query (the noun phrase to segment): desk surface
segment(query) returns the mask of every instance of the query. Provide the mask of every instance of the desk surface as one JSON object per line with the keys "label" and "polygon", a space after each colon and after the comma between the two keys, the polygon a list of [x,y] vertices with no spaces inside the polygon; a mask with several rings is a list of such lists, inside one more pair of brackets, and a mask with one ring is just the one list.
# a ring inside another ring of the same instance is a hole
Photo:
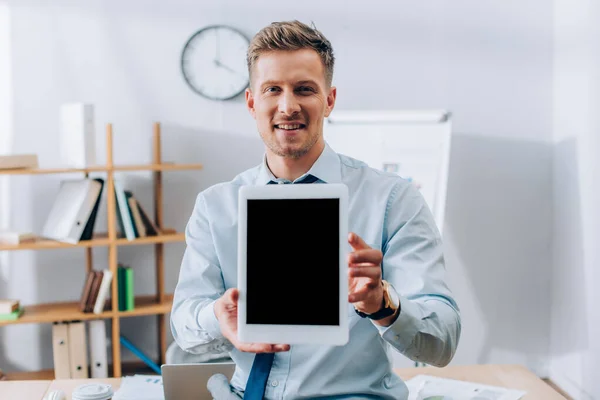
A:
{"label": "desk surface", "polygon": [[[471,366],[450,366],[443,368],[428,367],[422,368],[406,368],[393,370],[401,377],[406,380],[420,374],[432,375],[446,378],[462,380],[526,391],[528,393],[521,399],[526,400],[542,399],[547,400],[564,400],[564,398],[529,370],[519,365],[473,365]],[[108,379],[66,380],[42,381],[6,381],[0,382],[0,400],[42,400],[47,393],[53,390],[62,389],[67,395],[67,399],[71,400],[71,393],[79,385],[92,382],[102,382],[111,384],[116,392],[120,384],[120,378],[110,378]]]}

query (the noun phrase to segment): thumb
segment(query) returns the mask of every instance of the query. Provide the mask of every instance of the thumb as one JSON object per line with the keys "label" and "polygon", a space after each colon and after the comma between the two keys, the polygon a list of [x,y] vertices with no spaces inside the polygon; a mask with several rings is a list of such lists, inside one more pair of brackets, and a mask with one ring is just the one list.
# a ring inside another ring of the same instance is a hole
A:
{"label": "thumb", "polygon": [[362,238],[355,233],[354,232],[350,232],[348,236],[348,242],[352,247],[355,250],[367,249],[371,248],[370,246],[366,244]]}
{"label": "thumb", "polygon": [[239,290],[236,288],[230,288],[223,294],[223,298],[226,304],[231,305],[237,305],[239,297]]}

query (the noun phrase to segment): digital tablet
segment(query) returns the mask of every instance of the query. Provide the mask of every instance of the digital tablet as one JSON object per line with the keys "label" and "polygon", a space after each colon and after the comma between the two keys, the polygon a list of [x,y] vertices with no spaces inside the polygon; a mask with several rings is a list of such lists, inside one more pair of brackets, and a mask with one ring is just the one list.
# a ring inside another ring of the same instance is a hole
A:
{"label": "digital tablet", "polygon": [[289,184],[285,185],[241,186],[239,193],[238,260],[238,287],[240,295],[238,305],[238,339],[247,343],[344,345],[348,340],[348,275],[347,271],[348,199],[348,188],[342,184]]}

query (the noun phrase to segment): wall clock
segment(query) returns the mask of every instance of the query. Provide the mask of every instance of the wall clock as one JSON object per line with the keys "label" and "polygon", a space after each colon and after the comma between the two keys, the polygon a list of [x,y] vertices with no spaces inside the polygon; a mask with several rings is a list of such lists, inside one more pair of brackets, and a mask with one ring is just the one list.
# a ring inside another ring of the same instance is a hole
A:
{"label": "wall clock", "polygon": [[226,100],[231,99],[244,92],[248,85],[249,79],[246,62],[246,54],[249,42],[245,35],[235,28],[224,25],[212,25],[204,28],[193,34],[186,43],[181,54],[181,68],[184,79],[191,89],[204,97],[214,100]]}

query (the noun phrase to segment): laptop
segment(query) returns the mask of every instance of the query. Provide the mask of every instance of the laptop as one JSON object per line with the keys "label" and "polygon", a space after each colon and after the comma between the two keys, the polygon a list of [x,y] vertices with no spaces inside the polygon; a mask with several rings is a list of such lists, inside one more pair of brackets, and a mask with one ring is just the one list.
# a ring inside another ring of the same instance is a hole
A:
{"label": "laptop", "polygon": [[211,393],[207,388],[207,384],[210,377],[216,374],[224,374],[230,382],[234,373],[235,367],[235,362],[208,363],[174,364],[162,364],[161,369],[165,400],[189,400],[212,399]]}

